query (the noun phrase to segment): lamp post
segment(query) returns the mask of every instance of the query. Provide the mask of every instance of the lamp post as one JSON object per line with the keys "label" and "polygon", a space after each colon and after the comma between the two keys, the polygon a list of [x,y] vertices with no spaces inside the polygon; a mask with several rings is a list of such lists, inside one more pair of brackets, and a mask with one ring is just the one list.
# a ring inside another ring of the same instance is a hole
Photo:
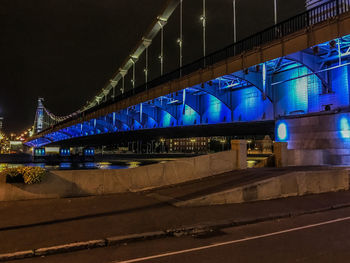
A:
{"label": "lamp post", "polygon": [[222,145],[222,151],[224,151],[224,147],[226,142],[226,139],[221,139],[220,141]]}
{"label": "lamp post", "polygon": [[121,86],[120,90],[123,95],[125,91],[125,77],[127,73],[127,70],[121,68],[120,67],[119,72],[122,78],[122,88]]}
{"label": "lamp post", "polygon": [[145,69],[144,67],[145,78],[146,90],[147,88],[148,78],[149,70],[148,53],[148,49],[152,42],[152,41],[153,40],[149,39],[144,38],[143,40],[143,44],[145,48]]}
{"label": "lamp post", "polygon": [[165,150],[165,139],[163,138],[160,139],[161,144],[161,148],[163,154]]}
{"label": "lamp post", "polygon": [[274,24],[276,25],[278,21],[277,16],[277,0],[274,0]]}
{"label": "lamp post", "polygon": [[194,153],[194,147],[196,140],[197,139],[193,138],[191,139],[190,140],[191,144],[192,142],[192,150]]}
{"label": "lamp post", "polygon": [[131,61],[132,65],[132,79],[131,81],[132,85],[133,93],[135,92],[136,78],[136,63],[138,59],[136,56],[130,56]]}
{"label": "lamp post", "polygon": [[247,139],[248,147],[248,152],[251,151],[251,145],[252,141],[250,138],[248,141]]}
{"label": "lamp post", "polygon": [[233,0],[233,6],[232,4],[233,10],[233,38],[234,44],[237,40],[237,35],[236,20],[236,0]]}
{"label": "lamp post", "polygon": [[160,53],[159,57],[160,61],[160,74],[162,77],[164,70],[164,26],[166,25],[167,21],[165,18],[159,17],[158,18],[158,24],[160,28]]}
{"label": "lamp post", "polygon": [[[202,32],[203,36],[203,57],[207,56],[206,55],[206,0],[203,0],[203,10],[201,18],[200,18],[202,22],[203,34]],[[204,63],[205,65],[205,61],[204,59]]]}
{"label": "lamp post", "polygon": [[182,60],[182,56],[183,38],[183,0],[180,0],[180,30],[179,39],[178,37],[177,42],[179,46],[179,61],[180,75],[181,77]]}

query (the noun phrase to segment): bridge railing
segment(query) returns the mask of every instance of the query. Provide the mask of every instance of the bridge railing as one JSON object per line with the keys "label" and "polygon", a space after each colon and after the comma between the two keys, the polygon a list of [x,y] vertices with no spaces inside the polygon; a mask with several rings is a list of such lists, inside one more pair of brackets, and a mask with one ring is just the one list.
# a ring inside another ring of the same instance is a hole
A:
{"label": "bridge railing", "polygon": [[[350,0],[331,0],[277,24],[253,35],[232,44],[222,49],[210,54],[182,67],[163,75],[137,87],[133,90],[129,90],[124,93],[117,96],[116,97],[87,110],[81,114],[86,114],[114,103],[122,100],[133,95],[137,94],[179,78],[179,77],[187,75],[204,68],[212,65],[218,62],[237,55],[288,35],[315,24],[322,22],[346,12],[350,11]],[[68,119],[60,123],[68,122],[71,119]]]}

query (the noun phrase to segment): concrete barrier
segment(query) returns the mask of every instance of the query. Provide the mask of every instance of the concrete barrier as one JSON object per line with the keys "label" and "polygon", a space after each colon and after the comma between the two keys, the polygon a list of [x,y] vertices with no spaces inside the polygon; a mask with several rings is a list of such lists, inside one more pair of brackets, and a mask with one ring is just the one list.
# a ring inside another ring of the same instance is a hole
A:
{"label": "concrete barrier", "polygon": [[[307,114],[293,118],[288,118],[282,121],[286,123],[288,131],[288,149],[293,151],[288,153],[289,159],[289,165],[321,165],[325,164],[336,165],[350,165],[350,144],[346,134],[344,135],[345,128],[341,125],[342,120],[348,121],[350,118],[350,113],[345,110],[340,112],[336,111],[327,111]],[[293,160],[294,157],[296,161]]]}
{"label": "concrete barrier", "polygon": [[135,192],[184,182],[202,178],[234,170],[238,167],[236,151],[228,151],[190,158],[185,158],[170,162],[155,164],[128,169],[114,170],[81,170],[59,171],[51,171],[42,183],[33,185],[17,184],[8,184],[4,182],[0,182],[0,201],[53,198],[111,194],[131,191]]}
{"label": "concrete barrier", "polygon": [[255,182],[244,186],[238,187],[189,200],[176,203],[177,206],[195,206],[212,205],[225,204],[240,203],[254,201],[274,199],[292,196],[299,196],[309,194],[314,194],[328,192],[332,192],[349,189],[349,178],[348,171],[343,169],[328,169],[330,170],[310,171],[304,171],[292,172],[284,175]]}
{"label": "concrete barrier", "polygon": [[231,140],[231,150],[236,151],[237,155],[237,168],[240,169],[247,169],[247,141],[245,140]]}
{"label": "concrete barrier", "polygon": [[284,167],[288,166],[288,148],[287,150],[288,143],[286,142],[274,142],[274,147],[275,165],[277,167]]}
{"label": "concrete barrier", "polygon": [[324,159],[324,151],[322,150],[298,150],[300,149],[295,150],[291,149],[292,150],[288,150],[288,165],[291,166],[295,166],[316,165],[323,165],[325,164]]}

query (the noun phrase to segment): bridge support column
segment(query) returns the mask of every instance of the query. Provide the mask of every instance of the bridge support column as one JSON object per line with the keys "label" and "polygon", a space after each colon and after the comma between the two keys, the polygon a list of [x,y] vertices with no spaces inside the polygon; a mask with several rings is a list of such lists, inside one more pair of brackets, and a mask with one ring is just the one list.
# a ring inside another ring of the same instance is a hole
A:
{"label": "bridge support column", "polygon": [[231,150],[235,151],[237,155],[237,169],[246,169],[247,167],[247,144],[246,140],[231,140]]}
{"label": "bridge support column", "polygon": [[274,148],[275,162],[275,166],[278,167],[284,167],[288,166],[288,148],[287,150],[288,143],[286,142],[274,142]]}

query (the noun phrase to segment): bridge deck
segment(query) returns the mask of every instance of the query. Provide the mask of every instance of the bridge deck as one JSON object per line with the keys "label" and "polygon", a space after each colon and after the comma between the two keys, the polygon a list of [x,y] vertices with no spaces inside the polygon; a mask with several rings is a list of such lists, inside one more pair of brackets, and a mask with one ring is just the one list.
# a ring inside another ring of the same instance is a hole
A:
{"label": "bridge deck", "polygon": [[[338,65],[338,57],[330,54],[334,51],[343,52],[341,46],[342,38],[346,37],[343,56],[347,59],[350,53],[348,38],[350,34],[350,21],[349,2],[338,9],[334,9],[336,2],[349,0],[334,0],[327,4],[332,8],[310,10],[306,12],[203,58],[174,72],[165,75],[123,95],[99,105],[60,123],[32,137],[27,144],[36,147],[59,141],[86,141],[86,137],[110,137],[109,133],[117,133],[120,138],[135,138],[144,134],[151,135],[185,134],[180,131],[191,131],[193,125],[210,130],[211,123],[219,126],[226,123],[238,123],[243,126],[242,122],[274,121],[278,117],[298,113],[318,112],[326,105],[334,105],[331,107],[345,107],[341,99],[348,90],[332,90],[341,87],[349,88],[349,83],[337,83],[338,78],[346,80],[346,72],[338,71],[339,77],[328,78],[325,72],[333,68],[336,72],[338,66],[347,66],[350,62]],[[207,135],[220,135],[224,132],[212,133],[207,131]],[[313,51],[309,48],[319,44],[318,50]],[[313,16],[325,11],[320,19]],[[331,65],[330,69],[319,69],[325,65]],[[334,44],[326,43],[335,39]],[[272,84],[272,76],[277,76]],[[167,128],[178,129],[172,132]],[[191,127],[182,129],[182,125]],[[205,136],[205,132],[197,132]],[[338,49],[334,48],[338,42]],[[295,90],[288,94],[288,90]],[[124,133],[131,133],[127,137]],[[279,69],[282,63],[284,68]],[[284,74],[289,70],[289,75]]]}

